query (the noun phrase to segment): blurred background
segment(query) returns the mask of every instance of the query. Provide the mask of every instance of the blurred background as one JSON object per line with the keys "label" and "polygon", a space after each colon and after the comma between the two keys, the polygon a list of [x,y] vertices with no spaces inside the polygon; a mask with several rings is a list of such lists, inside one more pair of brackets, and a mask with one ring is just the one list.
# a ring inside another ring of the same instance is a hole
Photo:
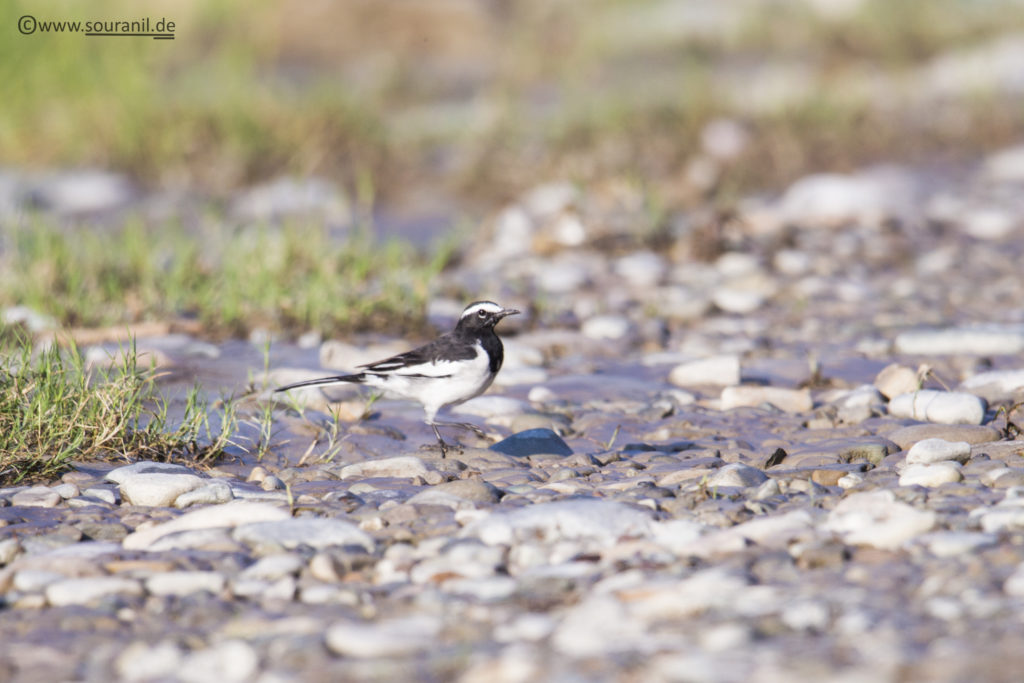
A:
{"label": "blurred background", "polygon": [[[0,47],[0,196],[5,272],[0,304],[27,307],[59,325],[93,326],[171,317],[196,319],[212,333],[243,335],[254,326],[329,332],[421,318],[431,276],[459,258],[461,246],[502,206],[542,182],[567,182],[583,188],[609,182],[629,185],[648,208],[647,230],[669,215],[708,207],[725,213],[752,193],[777,193],[808,172],[846,171],[881,162],[917,165],[939,175],[1021,138],[1024,121],[1024,4],[1015,0],[630,0],[435,0],[161,1],[145,3],[112,0],[88,4],[53,1],[7,3]],[[174,40],[15,30],[23,14],[42,21],[173,20]],[[327,302],[296,301],[280,292],[281,283],[335,292]],[[292,221],[291,233],[243,232],[252,226],[312,212],[317,221]],[[364,240],[336,253],[330,247],[355,224]],[[412,264],[418,269],[367,286],[368,278]],[[346,281],[329,280],[346,257]]]}

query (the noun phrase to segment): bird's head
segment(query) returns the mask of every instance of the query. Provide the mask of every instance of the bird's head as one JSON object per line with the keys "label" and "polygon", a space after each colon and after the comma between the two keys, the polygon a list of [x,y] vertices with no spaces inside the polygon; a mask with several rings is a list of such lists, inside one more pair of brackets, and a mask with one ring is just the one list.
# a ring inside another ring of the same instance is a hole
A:
{"label": "bird's head", "polygon": [[466,307],[460,317],[456,328],[466,330],[479,330],[492,328],[504,317],[521,313],[520,311],[510,308],[504,308],[498,304],[488,301],[477,301]]}

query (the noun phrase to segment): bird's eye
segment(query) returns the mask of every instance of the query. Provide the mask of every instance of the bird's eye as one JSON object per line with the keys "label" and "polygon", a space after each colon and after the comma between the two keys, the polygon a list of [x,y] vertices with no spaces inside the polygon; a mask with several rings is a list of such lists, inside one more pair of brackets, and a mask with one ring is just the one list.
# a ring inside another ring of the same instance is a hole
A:
{"label": "bird's eye", "polygon": [[486,318],[487,314],[487,313],[484,309],[480,309],[478,313],[478,317],[482,319]]}

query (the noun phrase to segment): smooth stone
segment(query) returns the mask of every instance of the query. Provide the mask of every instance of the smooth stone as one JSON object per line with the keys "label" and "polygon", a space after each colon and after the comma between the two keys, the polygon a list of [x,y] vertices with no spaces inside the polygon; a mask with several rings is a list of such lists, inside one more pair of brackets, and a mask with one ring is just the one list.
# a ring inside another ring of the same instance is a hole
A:
{"label": "smooth stone", "polygon": [[624,279],[633,287],[644,289],[656,286],[663,278],[667,271],[667,265],[664,258],[651,251],[637,251],[619,258],[614,262],[613,269],[615,273]]}
{"label": "smooth stone", "polygon": [[616,340],[624,338],[629,334],[633,327],[632,323],[627,318],[617,315],[600,315],[588,319],[581,325],[581,333],[589,339],[602,340]]}
{"label": "smooth stone", "polygon": [[61,503],[63,499],[60,494],[49,487],[45,486],[35,486],[15,493],[11,498],[11,504],[14,506],[37,507],[51,508],[56,506]]}
{"label": "smooth stone", "polygon": [[1024,369],[1017,369],[1013,370],[995,370],[980,373],[969,378],[961,383],[959,387],[973,394],[982,396],[990,400],[1007,399],[1024,390]]}
{"label": "smooth stone", "polygon": [[219,479],[213,479],[203,486],[181,494],[174,500],[174,506],[181,509],[200,504],[219,504],[231,501],[234,497],[231,487],[227,482]]}
{"label": "smooth stone", "polygon": [[146,590],[151,594],[161,596],[181,596],[203,591],[215,594],[220,593],[224,588],[226,581],[224,576],[218,572],[212,571],[173,571],[156,574],[148,578],[145,583]]}
{"label": "smooth stone", "polygon": [[[262,557],[242,571],[239,576],[240,579],[248,580],[252,579],[272,581],[298,573],[305,565],[305,561],[298,554],[288,553],[270,555]],[[322,557],[322,554],[316,556]]]}
{"label": "smooth stone", "polygon": [[395,456],[395,457],[364,461],[345,466],[341,470],[340,476],[342,480],[358,477],[364,478],[377,477],[395,477],[406,478],[425,477],[433,470],[420,458],[413,456]]}
{"label": "smooth stone", "polygon": [[41,569],[24,569],[15,573],[12,582],[14,589],[21,592],[40,592],[48,585],[57,581],[67,578],[64,574],[58,572]]}
{"label": "smooth stone", "polygon": [[105,480],[117,484],[122,483],[127,477],[139,474],[146,473],[187,474],[195,474],[195,472],[189,468],[184,466],[175,464],[150,461],[140,461],[129,465],[116,468],[108,472],[104,477]]}
{"label": "smooth stone", "polygon": [[408,656],[432,647],[441,631],[441,623],[437,618],[425,615],[417,615],[370,621],[348,621],[336,622],[327,628],[325,635],[325,642],[330,651],[337,655],[356,658],[384,658]]}
{"label": "smooth stone", "polygon": [[898,395],[919,390],[920,384],[918,374],[914,369],[894,363],[885,367],[876,375],[873,384],[885,398],[890,399]]}
{"label": "smooth stone", "polygon": [[190,511],[173,520],[147,528],[137,530],[123,540],[124,549],[145,549],[164,536],[185,531],[224,528],[232,528],[242,524],[264,521],[285,520],[291,518],[287,508],[265,503],[245,501],[234,501],[224,504],[205,507]]}
{"label": "smooth stone", "polygon": [[901,448],[907,451],[920,441],[933,438],[954,442],[962,441],[972,445],[992,442],[1001,439],[999,431],[989,425],[956,425],[934,424],[916,424],[902,427],[888,434],[887,437]]}
{"label": "smooth stone", "polygon": [[738,385],[740,381],[740,358],[735,355],[722,355],[683,363],[673,368],[668,375],[669,382],[677,386],[686,387],[697,385],[728,386]]}
{"label": "smooth stone", "polygon": [[209,481],[194,474],[150,472],[126,475],[122,477],[119,485],[122,496],[127,503],[134,505],[157,507],[170,506],[182,494],[200,487]]}
{"label": "smooth stone", "polygon": [[916,442],[907,453],[906,460],[907,464],[927,464],[945,461],[955,461],[961,464],[966,463],[971,454],[971,445],[965,441],[952,442],[937,438],[929,438]]}
{"label": "smooth stone", "polygon": [[79,488],[75,483],[67,482],[51,487],[52,490],[60,495],[62,499],[67,500],[81,495],[81,492]]}
{"label": "smooth stone", "polygon": [[900,486],[910,486],[915,485],[929,487],[933,487],[948,483],[961,481],[963,477],[959,464],[949,460],[938,462],[908,465],[902,471],[898,482]]}
{"label": "smooth stone", "polygon": [[718,469],[708,478],[706,485],[711,488],[720,487],[739,487],[744,488],[752,486],[758,486],[769,478],[762,470],[740,463],[731,463]]}
{"label": "smooth stone", "polygon": [[459,479],[433,486],[421,491],[410,498],[407,502],[411,504],[423,504],[438,503],[447,505],[449,499],[476,503],[495,504],[501,499],[502,491],[493,485],[483,481],[471,479]]}
{"label": "smooth stone", "polygon": [[918,537],[916,541],[934,555],[938,557],[951,557],[973,553],[982,549],[994,546],[1000,541],[997,534],[966,531],[936,531]]}
{"label": "smooth stone", "polygon": [[891,416],[945,424],[967,424],[980,425],[984,420],[986,405],[982,399],[972,394],[925,389],[893,397],[888,406]]}
{"label": "smooth stone", "polygon": [[987,326],[966,327],[931,330],[909,331],[899,334],[895,340],[895,348],[898,353],[913,355],[978,355],[982,356],[1019,354],[1024,348],[1024,328],[1008,326],[991,325]]}
{"label": "smooth stone", "polygon": [[340,519],[300,517],[273,521],[256,522],[237,526],[233,533],[233,539],[251,546],[292,549],[302,546],[307,546],[317,549],[333,546],[359,546],[371,553],[375,546],[373,539],[352,523]]}
{"label": "smooth stone", "polygon": [[847,544],[865,545],[888,550],[897,549],[905,542],[934,528],[937,520],[936,512],[928,510],[920,510],[897,500],[891,490],[876,490],[853,493],[843,498],[829,514],[824,528],[839,534]]}
{"label": "smooth stone", "polygon": [[73,605],[84,605],[111,595],[122,595],[135,596],[142,595],[143,591],[141,583],[133,579],[109,576],[97,577],[71,578],[54,582],[48,585],[45,590],[46,599],[51,606],[58,607]]}
{"label": "smooth stone", "polygon": [[747,385],[725,387],[721,395],[721,407],[722,411],[745,407],[759,407],[765,404],[769,404],[782,411],[793,413],[809,412],[813,406],[810,392],[805,389],[798,390],[778,387]]}
{"label": "smooth stone", "polygon": [[126,176],[106,171],[90,169],[62,171],[52,175],[34,187],[32,194],[35,202],[48,209],[62,214],[94,213],[113,210],[123,206],[131,201],[135,193],[132,184]]}
{"label": "smooth stone", "polygon": [[227,640],[215,643],[204,649],[191,651],[185,658],[176,674],[177,679],[183,683],[241,683],[253,680],[259,668],[259,655],[252,646],[242,640]]}
{"label": "smooth stone", "polygon": [[139,681],[172,680],[183,659],[183,652],[172,642],[166,640],[154,645],[141,641],[137,641],[126,647],[118,657],[115,664],[116,670],[121,680],[131,682]]}
{"label": "smooth stone", "polygon": [[780,208],[786,220],[808,226],[836,227],[848,223],[876,222],[880,219],[898,213],[912,197],[905,181],[899,178],[893,178],[891,173],[858,174],[818,173],[801,177],[788,188],[781,200]]}
{"label": "smooth stone", "polygon": [[0,566],[4,566],[10,564],[18,555],[22,549],[19,539],[11,537],[0,540]]}
{"label": "smooth stone", "polygon": [[725,312],[740,315],[750,314],[756,311],[764,305],[766,298],[765,292],[758,288],[750,288],[735,286],[723,286],[715,290],[712,295],[712,302],[716,307]]}
{"label": "smooth stone", "polygon": [[650,534],[652,520],[648,514],[622,503],[596,499],[576,499],[535,504],[527,507],[496,511],[466,526],[460,535],[464,537],[475,537],[490,545],[511,545],[521,542],[553,542],[561,540],[584,540],[594,542],[601,546],[610,546],[625,538],[646,536]]}
{"label": "smooth stone", "polygon": [[572,455],[573,451],[560,436],[550,429],[538,428],[516,433],[490,446],[490,450],[516,457],[523,457],[540,454]]}
{"label": "smooth stone", "polygon": [[119,489],[98,486],[85,489],[81,495],[98,499],[110,505],[117,505],[120,500],[120,493]]}

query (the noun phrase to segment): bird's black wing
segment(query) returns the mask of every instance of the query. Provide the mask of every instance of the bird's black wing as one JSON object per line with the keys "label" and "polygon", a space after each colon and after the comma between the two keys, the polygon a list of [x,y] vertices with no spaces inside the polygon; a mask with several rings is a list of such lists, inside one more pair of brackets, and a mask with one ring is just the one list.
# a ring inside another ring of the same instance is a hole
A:
{"label": "bird's black wing", "polygon": [[[433,368],[439,363],[466,360],[471,360],[477,358],[477,351],[474,346],[458,340],[449,332],[427,344],[409,351],[372,363],[358,366],[367,372],[376,373],[390,373],[415,374],[416,367]],[[428,376],[437,376],[436,372],[427,372]]]}

